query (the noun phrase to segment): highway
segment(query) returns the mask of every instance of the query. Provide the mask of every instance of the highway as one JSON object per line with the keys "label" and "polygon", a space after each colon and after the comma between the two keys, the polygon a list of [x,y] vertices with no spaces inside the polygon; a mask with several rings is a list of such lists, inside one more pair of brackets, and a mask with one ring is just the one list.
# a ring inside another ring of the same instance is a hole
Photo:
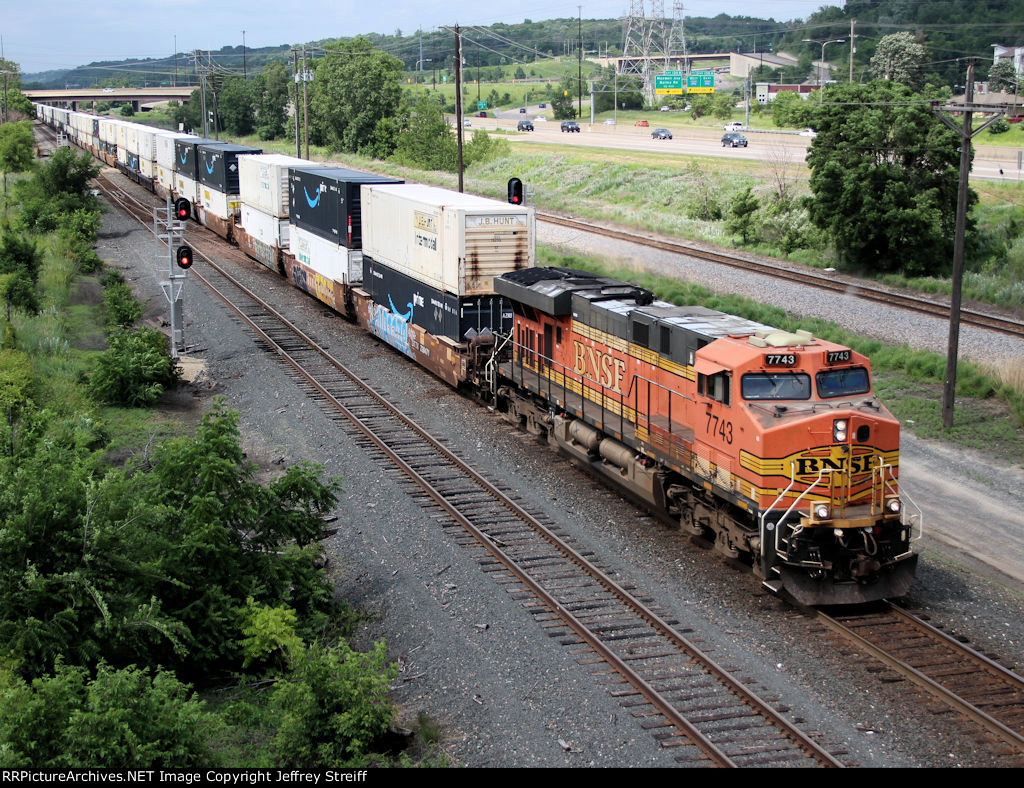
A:
{"label": "highway", "polygon": [[[500,118],[467,117],[472,127],[465,129],[502,130],[510,132],[508,139],[515,144],[548,143],[647,152],[658,152],[667,155],[698,155],[766,162],[783,157],[788,162],[803,161],[813,139],[788,131],[751,129],[741,132],[748,140],[747,148],[727,148],[722,146],[723,126],[699,127],[673,121],[680,113],[652,113],[647,127],[635,127],[632,122],[613,125],[580,123],[580,133],[562,133],[559,121],[551,120],[537,122],[535,115],[545,111],[532,109],[526,114],[507,112]],[[1018,171],[1018,153],[1024,150],[1024,140],[1020,148],[1003,147],[980,144],[975,139],[975,157],[972,170],[972,178],[1012,182],[1021,182],[1024,172]],[[536,131],[519,133],[515,131],[518,119],[532,119]],[[673,140],[651,139],[651,132],[657,128],[668,128],[673,134]],[[1017,128],[1008,133],[1018,133]]]}

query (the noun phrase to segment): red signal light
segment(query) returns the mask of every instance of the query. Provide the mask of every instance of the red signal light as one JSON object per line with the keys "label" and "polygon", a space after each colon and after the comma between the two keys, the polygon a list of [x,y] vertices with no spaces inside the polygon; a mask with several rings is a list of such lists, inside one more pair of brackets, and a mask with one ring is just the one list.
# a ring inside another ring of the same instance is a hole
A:
{"label": "red signal light", "polygon": [[186,220],[189,218],[191,211],[191,205],[188,199],[184,198],[180,198],[176,200],[174,207],[176,216],[180,220]]}
{"label": "red signal light", "polygon": [[182,246],[177,249],[176,254],[177,265],[181,268],[186,270],[191,267],[193,260],[193,254],[191,248],[187,246]]}
{"label": "red signal light", "polygon": [[518,178],[511,178],[508,182],[508,202],[515,205],[523,205],[523,182]]}

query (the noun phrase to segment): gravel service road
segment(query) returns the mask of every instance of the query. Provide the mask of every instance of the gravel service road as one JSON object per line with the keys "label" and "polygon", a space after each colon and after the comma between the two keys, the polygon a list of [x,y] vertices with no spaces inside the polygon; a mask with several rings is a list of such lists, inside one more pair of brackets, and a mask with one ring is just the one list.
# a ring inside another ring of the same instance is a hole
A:
{"label": "gravel service road", "polygon": [[[437,517],[405,494],[392,472],[379,467],[282,370],[192,278],[184,289],[185,333],[196,409],[217,393],[239,412],[248,455],[271,473],[281,466],[308,459],[344,480],[335,532],[326,545],[338,591],[367,615],[356,645],[383,638],[401,671],[392,689],[407,726],[422,712],[439,721],[442,732],[441,749],[457,764],[476,767],[563,766],[584,767],[673,766],[673,756],[606,686],[609,681],[578,649],[550,638],[509,586],[481,569],[479,551],[459,545]],[[900,682],[881,683],[870,662],[835,644],[810,617],[763,591],[754,578],[654,521],[535,442],[335,315],[254,262],[242,272],[344,362],[391,395],[412,417],[447,439],[451,447],[493,480],[504,482],[591,550],[730,668],[856,766],[989,766],[1006,764],[990,746],[951,735],[947,715],[932,715],[921,696],[907,693]],[[1024,662],[1024,609],[1020,594],[974,573],[959,555],[928,535],[913,602],[936,622],[1015,665]],[[131,281],[140,299],[149,299],[148,320],[168,313],[158,283],[166,274],[166,251],[158,265],[150,233],[113,211],[106,214],[98,253]],[[955,457],[935,477],[954,485]]]}

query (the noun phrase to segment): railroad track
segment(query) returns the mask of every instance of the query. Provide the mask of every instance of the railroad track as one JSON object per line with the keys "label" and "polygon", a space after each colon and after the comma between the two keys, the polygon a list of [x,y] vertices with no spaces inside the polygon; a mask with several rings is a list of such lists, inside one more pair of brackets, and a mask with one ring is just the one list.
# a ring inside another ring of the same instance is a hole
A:
{"label": "railroad track", "polygon": [[[548,223],[695,258],[793,283],[811,286],[820,291],[852,296],[949,321],[950,309],[948,305],[874,286],[867,281],[791,269],[781,266],[709,251],[677,242],[662,240],[538,211],[537,218]],[[961,308],[961,323],[1024,339],[1024,324],[1017,320]]]}
{"label": "railroad track", "polygon": [[[528,594],[525,604],[543,629],[573,650],[577,660],[602,676],[613,696],[683,764],[727,766],[844,766],[838,758],[796,727],[740,680],[718,665],[649,606],[565,538],[551,522],[524,509],[513,494],[488,481],[381,396],[211,258],[218,258],[225,246],[206,232],[193,231],[188,238],[199,262],[190,270],[246,324],[263,346],[277,355],[309,394],[356,435],[357,444],[399,472],[410,494],[433,512],[460,542],[482,549],[481,564],[517,595]],[[138,205],[127,191],[103,185],[110,199],[124,206],[144,224],[151,222],[151,206]],[[616,676],[609,684],[606,675],[610,668]]]}
{"label": "railroad track", "polygon": [[903,678],[912,682],[952,709],[978,724],[992,737],[1009,745],[1019,756],[1024,754],[1024,678],[1011,671],[895,605],[888,605],[879,611],[832,615],[817,610],[817,617],[827,626],[869,653]]}

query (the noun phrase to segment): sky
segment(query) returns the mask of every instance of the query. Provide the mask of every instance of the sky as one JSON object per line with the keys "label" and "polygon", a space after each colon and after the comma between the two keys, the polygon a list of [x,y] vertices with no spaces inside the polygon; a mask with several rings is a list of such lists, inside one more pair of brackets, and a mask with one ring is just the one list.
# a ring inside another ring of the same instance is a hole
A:
{"label": "sky", "polygon": [[[0,29],[4,57],[20,65],[22,73],[74,68],[94,61],[169,57],[177,51],[218,50],[227,45],[243,45],[253,48],[304,43],[325,38],[350,36],[371,32],[393,34],[400,29],[406,36],[418,29],[428,30],[451,25],[483,25],[560,18],[606,19],[624,16],[629,9],[629,0],[595,0],[563,3],[556,0],[506,0],[502,3],[473,0],[382,0],[363,2],[348,0],[304,0],[300,3],[222,0],[214,8],[199,0],[102,0],[98,3],[75,0],[1,0]],[[842,5],[841,0],[748,0],[732,5],[716,0],[683,0],[684,16],[715,16],[724,13],[785,21],[804,19],[823,5]],[[671,16],[672,0],[663,0],[667,16]]]}

